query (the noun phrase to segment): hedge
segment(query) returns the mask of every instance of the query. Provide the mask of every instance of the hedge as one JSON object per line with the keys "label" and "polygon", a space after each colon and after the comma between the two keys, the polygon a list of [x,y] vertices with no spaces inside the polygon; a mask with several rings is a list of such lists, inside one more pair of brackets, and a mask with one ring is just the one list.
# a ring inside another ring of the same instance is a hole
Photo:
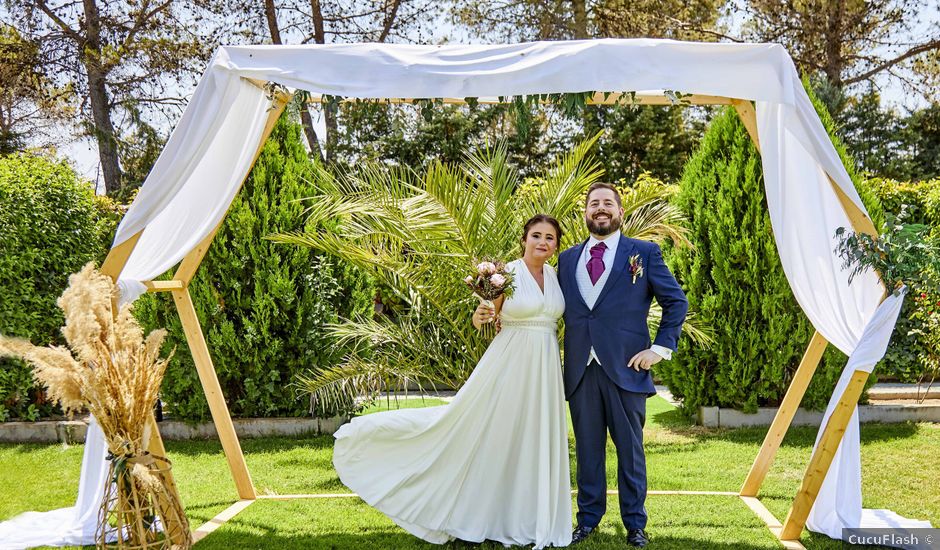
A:
{"label": "hedge", "polygon": [[[55,302],[67,285],[68,276],[89,261],[100,260],[108,247],[117,216],[115,204],[105,198],[96,197],[90,184],[82,180],[67,163],[43,156],[16,154],[0,157],[0,289],[0,333],[27,338],[37,345],[64,344],[59,330],[64,320]],[[54,413],[55,409],[46,401],[42,389],[34,384],[30,369],[22,360],[0,357],[0,421],[16,419],[34,420]]]}

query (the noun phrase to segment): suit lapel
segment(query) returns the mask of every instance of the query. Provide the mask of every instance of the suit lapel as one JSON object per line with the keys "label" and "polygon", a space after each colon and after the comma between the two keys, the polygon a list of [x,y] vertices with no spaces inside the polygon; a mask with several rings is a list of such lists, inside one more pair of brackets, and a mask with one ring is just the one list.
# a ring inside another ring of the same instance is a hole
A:
{"label": "suit lapel", "polygon": [[612,268],[604,287],[598,297],[594,307],[596,309],[610,291],[616,284],[617,279],[623,275],[628,259],[634,252],[635,248],[627,238],[620,234],[618,246]]}
{"label": "suit lapel", "polygon": [[581,244],[574,247],[571,252],[574,256],[574,261],[568,262],[569,266],[563,275],[566,280],[566,287],[572,289],[572,294],[576,295],[585,308],[589,309],[582,295],[577,279],[577,269],[581,268],[580,261],[584,246],[587,244],[588,240],[584,240]]}

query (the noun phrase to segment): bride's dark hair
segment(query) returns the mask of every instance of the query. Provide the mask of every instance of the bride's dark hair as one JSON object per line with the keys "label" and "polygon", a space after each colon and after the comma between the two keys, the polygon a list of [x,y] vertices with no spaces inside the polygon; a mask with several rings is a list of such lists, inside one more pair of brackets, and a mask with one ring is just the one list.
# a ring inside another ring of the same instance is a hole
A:
{"label": "bride's dark hair", "polygon": [[560,224],[556,218],[546,214],[537,214],[533,216],[524,224],[522,238],[522,242],[524,243],[532,226],[538,223],[548,223],[553,226],[556,232],[556,242],[560,243],[563,233]]}

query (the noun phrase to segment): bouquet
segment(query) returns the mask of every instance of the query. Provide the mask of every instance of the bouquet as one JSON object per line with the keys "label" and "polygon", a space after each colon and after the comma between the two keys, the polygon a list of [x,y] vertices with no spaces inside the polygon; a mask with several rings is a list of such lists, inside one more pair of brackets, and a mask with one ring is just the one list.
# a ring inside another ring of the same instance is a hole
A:
{"label": "bouquet", "polygon": [[62,331],[71,349],[57,346],[38,347],[25,340],[0,336],[0,355],[20,356],[34,364],[34,376],[47,387],[50,397],[70,413],[86,409],[96,418],[107,440],[110,482],[100,506],[97,537],[98,548],[111,547],[110,541],[116,540],[114,547],[127,549],[188,548],[192,543],[188,522],[169,476],[170,462],[164,457],[152,454],[147,450],[151,416],[168,360],[159,356],[166,331],[156,330],[145,336],[127,304],[115,312],[113,298],[116,288],[111,279],[95,270],[89,263],[80,272],[70,276],[68,288],[57,301],[67,321]]}
{"label": "bouquet", "polygon": [[[506,270],[506,263],[498,261],[483,260],[477,263],[472,274],[466,276],[464,281],[481,303],[490,307],[494,307],[493,301],[504,295],[511,296],[514,289],[512,273]],[[493,325],[487,322],[482,328],[486,336],[492,336],[489,334]]]}

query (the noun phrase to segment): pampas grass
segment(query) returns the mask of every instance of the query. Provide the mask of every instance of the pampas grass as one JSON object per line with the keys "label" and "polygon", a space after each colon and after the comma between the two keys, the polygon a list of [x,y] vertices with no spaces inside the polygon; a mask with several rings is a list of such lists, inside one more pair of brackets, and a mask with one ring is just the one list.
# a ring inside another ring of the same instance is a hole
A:
{"label": "pampas grass", "polygon": [[[35,378],[48,388],[48,395],[70,415],[87,408],[102,428],[110,454],[113,485],[102,504],[100,531],[118,537],[119,547],[150,548],[161,545],[153,528],[154,506],[158,506],[164,529],[184,529],[188,540],[188,526],[179,503],[167,490],[168,460],[147,453],[149,423],[169,358],[160,358],[160,350],[166,335],[165,330],[155,330],[145,337],[128,304],[116,310],[116,287],[110,278],[99,273],[90,262],[81,271],[70,276],[69,285],[56,304],[64,311],[66,325],[61,329],[69,347],[38,347],[25,340],[0,336],[0,355],[21,356],[33,365]],[[156,467],[155,460],[164,463],[167,467]]]}
{"label": "pampas grass", "polygon": [[64,311],[65,325],[62,330],[71,352],[63,347],[38,347],[25,340],[0,336],[0,354],[21,356],[34,366],[34,374],[38,381],[48,388],[48,395],[70,414],[86,409],[93,415],[105,434],[110,452],[116,456],[141,454],[145,449],[144,432],[152,412],[169,358],[160,358],[159,353],[166,334],[164,330],[154,330],[146,338],[132,313],[130,304],[123,306],[114,315],[115,287],[110,278],[100,274],[90,262],[81,271],[70,276],[69,285],[56,304]]}

